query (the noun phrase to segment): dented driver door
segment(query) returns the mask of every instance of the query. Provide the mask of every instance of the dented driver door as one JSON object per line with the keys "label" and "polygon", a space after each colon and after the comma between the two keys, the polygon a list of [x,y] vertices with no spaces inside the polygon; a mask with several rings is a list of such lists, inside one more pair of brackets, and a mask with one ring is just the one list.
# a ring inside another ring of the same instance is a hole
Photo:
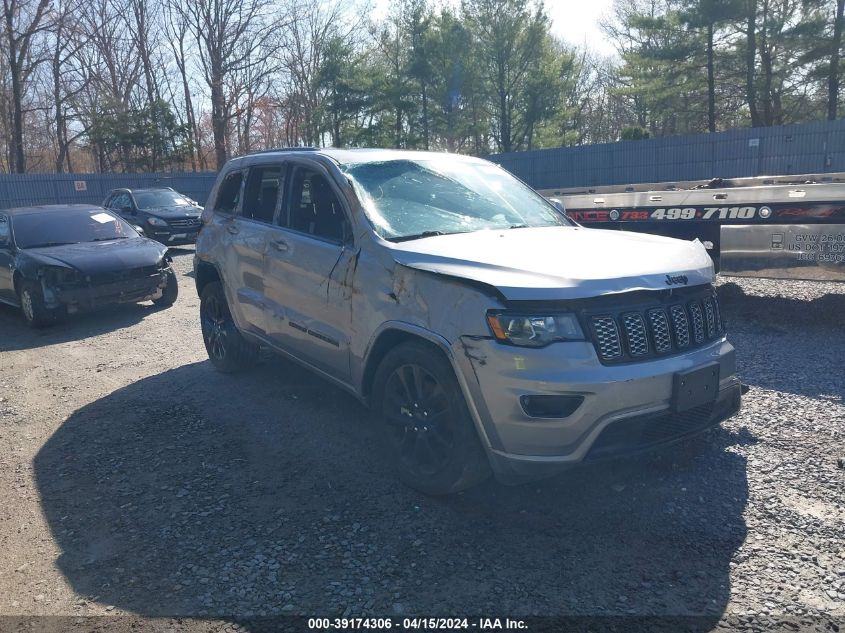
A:
{"label": "dented driver door", "polygon": [[277,225],[269,232],[265,261],[265,284],[268,334],[276,345],[308,363],[345,382],[350,378],[351,276],[355,260],[355,250],[349,240],[350,231],[346,213],[327,177],[312,167],[294,166],[289,176],[284,207],[278,217]]}

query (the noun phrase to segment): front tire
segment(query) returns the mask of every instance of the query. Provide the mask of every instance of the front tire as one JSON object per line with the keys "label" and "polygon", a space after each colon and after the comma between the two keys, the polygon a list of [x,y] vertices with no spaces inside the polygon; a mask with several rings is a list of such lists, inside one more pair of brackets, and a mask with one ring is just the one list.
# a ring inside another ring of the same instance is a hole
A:
{"label": "front tire", "polygon": [[162,291],[161,297],[152,300],[156,306],[163,307],[170,307],[175,303],[178,297],[178,283],[176,275],[172,270],[168,270],[166,277],[166,284]]}
{"label": "front tire", "polygon": [[54,323],[58,320],[59,314],[59,310],[47,308],[44,301],[43,291],[40,284],[32,281],[24,281],[21,286],[20,294],[19,296],[22,313],[29,326],[36,329],[45,327]]}
{"label": "front tire", "polygon": [[232,373],[247,369],[256,363],[259,350],[258,346],[246,340],[237,329],[227,304],[222,284],[217,280],[206,285],[201,294],[200,316],[203,338],[209,358],[214,366],[221,372]]}
{"label": "front tire", "polygon": [[374,408],[384,421],[388,447],[403,483],[428,495],[445,495],[469,488],[482,482],[490,475],[489,464],[451,365],[437,348],[421,342],[408,342],[395,347],[383,359],[374,378]]}

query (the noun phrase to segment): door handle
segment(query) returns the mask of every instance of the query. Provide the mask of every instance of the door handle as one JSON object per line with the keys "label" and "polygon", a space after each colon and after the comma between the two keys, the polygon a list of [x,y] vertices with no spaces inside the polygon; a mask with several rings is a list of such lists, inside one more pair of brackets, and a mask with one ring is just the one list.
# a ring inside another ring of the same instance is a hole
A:
{"label": "door handle", "polygon": [[239,233],[239,229],[236,225],[232,224],[231,224],[227,226],[227,231],[231,234],[235,234]]}
{"label": "door handle", "polygon": [[289,246],[287,242],[281,239],[275,239],[270,241],[271,246],[277,250],[283,252],[289,251]]}

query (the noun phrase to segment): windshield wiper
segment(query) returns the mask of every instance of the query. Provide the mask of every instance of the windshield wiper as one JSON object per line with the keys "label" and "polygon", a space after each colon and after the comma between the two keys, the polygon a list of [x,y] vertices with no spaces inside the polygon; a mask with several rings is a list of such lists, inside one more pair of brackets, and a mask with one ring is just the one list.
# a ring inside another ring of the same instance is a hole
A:
{"label": "windshield wiper", "polygon": [[81,242],[69,241],[54,241],[52,242],[47,242],[35,244],[26,246],[25,248],[37,248],[58,246],[74,244],[77,244]]}
{"label": "windshield wiper", "polygon": [[129,237],[127,236],[114,236],[116,237],[111,237],[105,238],[107,237],[95,238],[91,242],[108,241],[123,239],[129,239]]}
{"label": "windshield wiper", "polygon": [[448,235],[460,233],[464,233],[461,231],[451,232],[436,231],[426,231],[416,234],[389,238],[389,241],[398,242],[410,241],[430,237]]}
{"label": "windshield wiper", "polygon": [[509,229],[519,229],[528,228],[530,227],[526,224],[516,224],[509,226]]}

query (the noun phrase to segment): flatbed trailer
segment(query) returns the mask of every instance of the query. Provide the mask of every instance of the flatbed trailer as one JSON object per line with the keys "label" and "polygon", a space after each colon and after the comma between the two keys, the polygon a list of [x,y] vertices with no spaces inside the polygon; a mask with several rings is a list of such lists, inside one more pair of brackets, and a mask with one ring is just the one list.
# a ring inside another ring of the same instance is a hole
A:
{"label": "flatbed trailer", "polygon": [[649,233],[684,239],[699,239],[711,254],[718,270],[726,275],[771,278],[845,281],[845,173],[765,177],[577,188],[540,190],[541,195],[560,201],[571,218],[584,226]]}

